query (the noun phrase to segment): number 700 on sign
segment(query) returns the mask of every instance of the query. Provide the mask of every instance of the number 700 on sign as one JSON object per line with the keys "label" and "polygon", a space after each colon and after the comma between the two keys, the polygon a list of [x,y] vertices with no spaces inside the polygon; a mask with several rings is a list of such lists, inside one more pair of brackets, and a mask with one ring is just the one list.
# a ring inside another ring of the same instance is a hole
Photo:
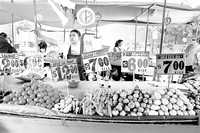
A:
{"label": "number 700 on sign", "polygon": [[184,74],[185,72],[185,55],[181,53],[177,53],[179,54],[160,54],[156,55],[156,59],[157,73],[160,74]]}

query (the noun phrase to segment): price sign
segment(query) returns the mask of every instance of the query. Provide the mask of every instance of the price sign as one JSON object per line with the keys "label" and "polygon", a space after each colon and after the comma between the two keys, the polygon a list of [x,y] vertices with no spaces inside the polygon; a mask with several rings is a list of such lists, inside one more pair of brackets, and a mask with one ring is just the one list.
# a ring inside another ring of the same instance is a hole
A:
{"label": "price sign", "polygon": [[160,54],[156,55],[156,59],[157,73],[162,74],[184,74],[185,72],[185,55],[181,53],[177,53],[179,54]]}
{"label": "price sign", "polygon": [[108,54],[110,61],[110,62],[112,65],[121,66],[121,64],[122,56],[120,55],[122,55],[121,52],[112,52],[108,53]]}
{"label": "price sign", "polygon": [[4,72],[12,74],[15,73],[20,73],[25,69],[24,64],[24,59],[25,57],[21,55],[17,54],[9,54],[5,53],[7,54],[0,54],[0,68],[1,72]]}
{"label": "price sign", "polygon": [[52,72],[52,78],[57,81],[60,80],[65,80],[63,79],[70,80],[80,80],[78,69],[78,67],[76,59],[68,59],[67,61],[61,60],[58,61],[57,63],[58,63],[56,67],[55,64],[56,66],[55,62],[51,68]]}
{"label": "price sign", "polygon": [[83,59],[84,67],[86,71],[86,73],[89,73],[93,71],[94,72],[99,72],[104,71],[111,70],[111,66],[109,58],[107,54],[108,49],[102,49],[104,50],[92,51],[94,52],[85,53],[82,55]]}
{"label": "price sign", "polygon": [[24,66],[31,71],[35,72],[34,71],[36,72],[41,70],[44,66],[44,60],[43,56],[37,55],[39,56],[35,55],[37,56],[31,56],[26,58],[27,65],[26,63],[27,66]]}
{"label": "price sign", "polygon": [[127,51],[122,53],[122,62],[121,66],[122,68],[122,72],[135,72],[137,74],[142,74],[146,73],[149,66],[149,54],[148,52],[138,51]]}

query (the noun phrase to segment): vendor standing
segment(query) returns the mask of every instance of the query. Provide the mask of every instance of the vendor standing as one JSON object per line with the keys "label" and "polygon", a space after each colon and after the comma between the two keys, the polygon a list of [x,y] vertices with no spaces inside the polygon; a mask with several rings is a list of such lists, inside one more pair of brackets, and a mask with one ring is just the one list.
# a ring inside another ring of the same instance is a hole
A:
{"label": "vendor standing", "polygon": [[7,35],[7,34],[3,32],[1,33],[0,34],[0,53],[17,53],[16,49],[13,47],[11,45],[8,41],[7,38],[8,40]]}
{"label": "vendor standing", "polygon": [[79,31],[75,29],[71,31],[70,32],[70,46],[68,52],[67,59],[75,59],[77,60],[78,68],[79,72],[80,80],[85,80],[85,74],[83,65],[81,55],[81,35],[80,31]]}

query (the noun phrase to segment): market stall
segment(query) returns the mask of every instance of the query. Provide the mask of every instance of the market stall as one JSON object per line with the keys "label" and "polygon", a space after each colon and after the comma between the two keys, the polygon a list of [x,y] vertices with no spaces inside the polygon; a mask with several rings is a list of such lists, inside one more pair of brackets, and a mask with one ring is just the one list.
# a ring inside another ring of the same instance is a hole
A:
{"label": "market stall", "polygon": [[[87,132],[160,132],[196,132],[200,131],[200,96],[199,63],[198,49],[194,52],[188,50],[187,54],[183,52],[163,53],[162,46],[165,29],[167,25],[165,22],[165,13],[161,12],[161,9],[174,12],[183,10],[188,15],[188,11],[194,15],[199,14],[199,8],[188,7],[183,3],[179,4],[170,3],[160,4],[160,1],[154,2],[146,2],[142,3],[129,1],[118,3],[97,1],[96,3],[92,1],[65,1],[55,2],[54,0],[42,1],[34,1],[14,3],[2,2],[2,9],[5,10],[4,6],[12,8],[11,14],[15,13],[27,15],[29,13],[18,11],[19,7],[24,7],[24,4],[32,7],[32,16],[24,16],[27,20],[34,21],[35,25],[31,24],[22,24],[17,30],[29,31],[33,29],[36,42],[32,45],[37,45],[40,37],[49,41],[41,41],[39,46],[43,46],[33,52],[4,53],[0,53],[0,132],[16,133],[21,132],[44,132],[44,130],[50,132],[82,132],[84,129]],[[89,50],[83,39],[89,34],[98,38],[98,25],[105,25],[109,23],[135,23],[135,32],[137,29],[137,24],[146,25],[146,34],[145,47],[137,50],[136,46],[136,31],[135,33],[135,48],[123,49],[119,46],[119,52],[110,51],[107,47],[95,50]],[[46,52],[47,45],[46,42],[51,42],[51,45],[56,46],[61,45],[41,34],[44,26],[49,24],[49,26],[63,27],[64,39],[63,45],[70,42],[66,49],[63,46],[57,49],[67,51],[67,56],[52,48],[54,52]],[[153,53],[148,48],[148,30],[150,25],[160,25],[162,21],[161,37],[161,41],[159,49],[160,53]],[[78,30],[69,31],[70,38],[65,37],[66,29],[77,28],[85,31],[82,37]],[[44,20],[37,16],[38,12],[46,16]],[[168,77],[165,81],[161,81],[161,74]],[[48,11],[40,10],[43,4],[45,8],[49,7]],[[178,79],[174,82],[174,75],[179,75]],[[194,35],[198,37],[198,26]],[[17,21],[21,18],[13,18],[12,21]],[[112,15],[111,8],[114,12],[113,13],[121,15]],[[157,18],[158,13],[164,15]],[[189,66],[187,60],[192,61]],[[187,72],[188,68],[192,68],[190,72]],[[96,28],[94,33],[91,28]],[[79,43],[73,43],[77,39]]]}

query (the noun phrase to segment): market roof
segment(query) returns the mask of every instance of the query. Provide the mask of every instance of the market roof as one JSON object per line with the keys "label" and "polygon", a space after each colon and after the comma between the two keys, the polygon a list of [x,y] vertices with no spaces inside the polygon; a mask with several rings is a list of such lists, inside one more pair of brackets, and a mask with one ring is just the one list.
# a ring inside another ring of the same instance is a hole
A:
{"label": "market roof", "polygon": [[[161,23],[162,17],[162,9],[164,0],[87,0],[87,4],[91,8],[96,12],[100,13],[102,17],[103,23],[110,21],[111,22],[126,22],[131,23],[129,22],[135,23],[135,17],[150,6],[150,5],[155,4],[151,9],[150,22],[155,23]],[[11,23],[12,6],[13,7],[14,17],[14,21],[27,20],[34,21],[34,11],[33,0],[14,0],[13,6],[9,0],[0,0],[0,17],[4,19],[0,19],[0,24],[4,24]],[[193,16],[196,16],[200,14],[200,10],[199,5],[200,5],[200,1],[194,0],[167,0],[167,4],[168,8],[166,14],[172,18],[172,23],[185,23],[191,20]],[[63,27],[63,26],[59,18],[50,5],[47,0],[36,0],[36,5],[37,13],[39,18],[39,22],[42,24],[51,26],[56,27]],[[68,11],[66,15],[70,20],[66,26],[66,28],[74,27],[75,13],[81,8],[85,6],[86,0],[70,0],[76,4],[75,8],[75,12]],[[139,21],[146,22],[147,18],[147,13],[145,13],[137,19]],[[61,6],[61,8],[66,6],[66,0],[57,0]]]}

